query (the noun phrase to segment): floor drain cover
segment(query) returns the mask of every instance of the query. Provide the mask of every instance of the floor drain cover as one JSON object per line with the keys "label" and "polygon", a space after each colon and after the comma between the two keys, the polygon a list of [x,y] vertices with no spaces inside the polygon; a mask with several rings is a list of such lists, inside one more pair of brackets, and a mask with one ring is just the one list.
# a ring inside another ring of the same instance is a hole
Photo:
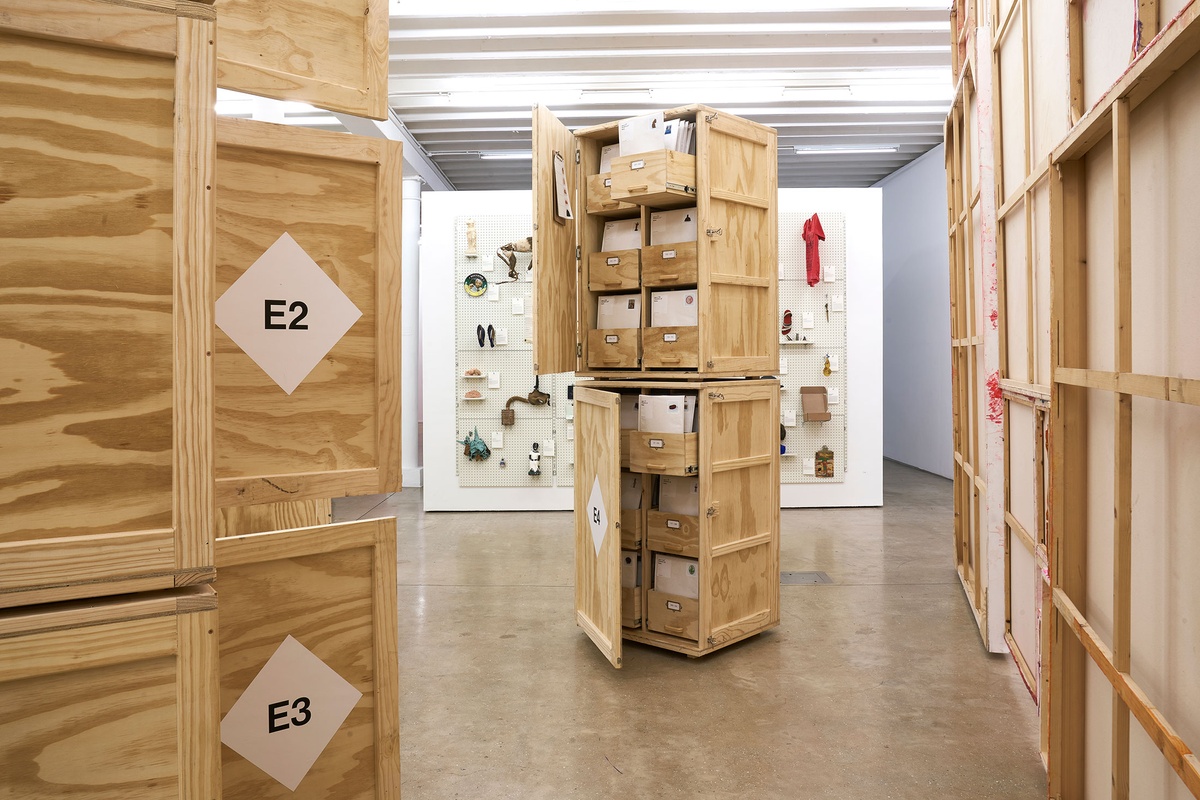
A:
{"label": "floor drain cover", "polygon": [[833,582],[826,573],[821,571],[786,571],[781,573],[781,585],[829,584]]}

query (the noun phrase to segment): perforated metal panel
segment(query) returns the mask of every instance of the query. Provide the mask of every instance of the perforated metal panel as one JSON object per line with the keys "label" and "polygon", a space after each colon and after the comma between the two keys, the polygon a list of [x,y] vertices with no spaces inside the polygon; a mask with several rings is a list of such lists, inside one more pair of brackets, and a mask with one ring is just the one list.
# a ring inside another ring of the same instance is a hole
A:
{"label": "perforated metal panel", "polygon": [[[476,429],[491,448],[496,431],[503,435],[503,448],[494,448],[489,460],[474,463],[458,447],[457,472],[460,487],[490,487],[571,486],[573,473],[573,442],[565,441],[566,387],[574,382],[574,374],[542,377],[538,389],[551,395],[551,406],[533,406],[518,401],[511,404],[515,419],[514,426],[502,426],[501,413],[511,396],[526,397],[534,387],[531,335],[532,286],[529,269],[531,253],[516,253],[516,279],[511,278],[508,265],[495,254],[499,246],[525,239],[532,231],[531,215],[459,217],[455,219],[455,280],[456,438],[460,440]],[[474,272],[486,278],[489,287],[484,295],[474,298],[464,290],[464,281]],[[542,453],[540,476],[528,476],[530,447],[536,440]],[[467,257],[468,221],[474,221],[476,257]],[[467,392],[478,391],[481,399],[466,399]],[[464,375],[471,368],[481,371],[477,378]],[[489,375],[498,375],[497,385],[490,386]],[[547,443],[552,441],[553,456],[546,455]],[[514,313],[514,300],[521,302],[520,313]],[[507,343],[501,344],[501,331],[507,332]],[[478,330],[483,329],[483,345],[479,343]],[[488,336],[489,325],[495,336]]]}
{"label": "perforated metal panel", "polygon": [[[780,334],[780,358],[787,363],[787,374],[781,374],[781,412],[795,412],[796,424],[786,429],[786,452],[781,459],[781,483],[843,483],[847,458],[846,394],[848,365],[846,361],[846,270],[853,267],[846,262],[846,227],[844,213],[815,210],[807,213],[785,212],[780,215],[779,278],[779,325],[781,330],[785,311],[792,312],[792,335],[804,336],[809,343],[794,342]],[[829,405],[832,419],[826,422],[803,422],[799,389],[805,386],[822,386],[837,392],[839,403]],[[810,288],[806,279],[806,245],[801,236],[805,222],[815,211],[827,238],[818,244],[824,279]],[[834,451],[835,476],[831,478],[805,474],[805,460],[812,460],[823,446]],[[839,368],[828,377],[823,374],[826,356],[836,358]],[[803,325],[805,313],[812,314],[813,327],[807,330]],[[833,298],[841,298],[842,311],[835,311]],[[827,319],[826,303],[830,306]]]}

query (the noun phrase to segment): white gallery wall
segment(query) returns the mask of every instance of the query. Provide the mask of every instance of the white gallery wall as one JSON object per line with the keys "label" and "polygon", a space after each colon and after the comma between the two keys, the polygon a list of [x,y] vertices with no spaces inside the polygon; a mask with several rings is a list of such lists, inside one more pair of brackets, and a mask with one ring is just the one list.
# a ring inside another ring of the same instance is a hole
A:
{"label": "white gallery wall", "polygon": [[877,184],[883,195],[883,456],[951,479],[953,462],[949,301],[949,265],[946,238],[946,181],[943,145],[939,146]]}

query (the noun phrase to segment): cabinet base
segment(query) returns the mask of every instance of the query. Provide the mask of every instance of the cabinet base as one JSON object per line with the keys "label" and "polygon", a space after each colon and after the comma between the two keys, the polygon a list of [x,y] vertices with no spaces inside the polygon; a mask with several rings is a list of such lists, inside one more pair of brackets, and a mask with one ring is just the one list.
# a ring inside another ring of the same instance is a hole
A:
{"label": "cabinet base", "polygon": [[778,626],[780,622],[776,621],[762,627],[728,639],[717,644],[697,643],[676,637],[643,630],[622,629],[622,638],[626,641],[632,641],[681,653],[693,658],[703,656],[762,633]]}

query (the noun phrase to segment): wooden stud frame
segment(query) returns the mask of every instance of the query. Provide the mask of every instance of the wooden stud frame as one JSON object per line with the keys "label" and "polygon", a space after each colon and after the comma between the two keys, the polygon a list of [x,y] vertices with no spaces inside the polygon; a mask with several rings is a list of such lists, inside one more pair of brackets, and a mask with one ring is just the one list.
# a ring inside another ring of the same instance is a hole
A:
{"label": "wooden stud frame", "polygon": [[[1085,660],[1089,657],[1113,688],[1112,798],[1129,798],[1130,717],[1135,718],[1192,795],[1200,798],[1200,760],[1131,674],[1131,614],[1133,397],[1200,406],[1200,378],[1134,374],[1132,347],[1130,114],[1183,66],[1200,55],[1200,6],[1190,2],[1156,37],[1094,108],[1087,112],[1052,154],[1051,192],[1055,231],[1060,233],[1053,249],[1053,383],[1052,387],[1053,495],[1050,546],[1052,574],[1053,614],[1050,694],[1051,730],[1049,757],[1050,796],[1067,800],[1084,797]],[[1114,594],[1111,644],[1104,641],[1084,615],[1086,562],[1090,528],[1105,521],[1087,519],[1087,392],[1106,392],[1114,398],[1113,577]],[[1111,140],[1114,205],[1114,371],[1087,368],[1087,282],[1083,159],[1105,139]]]}
{"label": "wooden stud frame", "polygon": [[167,796],[213,800],[220,797],[217,673],[217,600],[212,587],[198,586],[95,601],[49,604],[0,613],[0,706],[6,710],[0,725],[0,767],[6,795],[31,798],[71,796],[143,798]]}
{"label": "wooden stud frame", "polygon": [[[220,690],[223,716],[289,634],[365,694],[301,784],[315,796],[393,800],[400,797],[398,649],[395,517],[381,519],[223,538],[217,541],[218,591],[221,595]],[[283,787],[227,748],[223,748],[224,800],[283,796]]]}
{"label": "wooden stud frame", "polygon": [[401,233],[402,157],[400,143],[224,117],[217,124],[217,285],[228,286],[284,232],[292,232],[331,278],[375,320],[358,322],[289,397],[223,333],[217,334],[216,401],[216,501],[219,508],[399,491],[401,487]]}
{"label": "wooden stud frame", "polygon": [[[187,585],[212,579],[212,304],[213,165],[215,81],[214,16],[211,6],[191,1],[9,0],[0,21],[0,34],[70,53],[43,53],[38,79],[81,98],[53,123],[68,133],[57,133],[37,114],[9,113],[0,146],[38,155],[19,155],[13,163],[18,187],[5,211],[15,228],[4,236],[6,313],[4,338],[24,346],[7,364],[45,389],[25,403],[11,397],[0,435],[7,497],[2,514],[14,527],[0,535],[0,607]],[[105,79],[125,87],[105,106],[96,94]],[[78,218],[70,229],[55,230],[46,220],[74,213]],[[160,256],[174,265],[162,273],[142,268]],[[90,184],[77,195],[60,196],[71,180]],[[115,73],[86,86],[98,64]],[[109,225],[92,233],[85,225],[89,219],[109,219]],[[100,336],[126,338],[95,353]],[[123,375],[128,383],[104,374],[105,365]],[[26,85],[14,60],[14,85]],[[158,113],[156,128],[140,115]],[[123,365],[122,352],[137,356]]]}
{"label": "wooden stud frame", "polygon": [[317,3],[283,0],[267,3],[256,0],[215,0],[218,24],[218,83],[221,87],[279,99],[305,102],[326,109],[382,120],[388,117],[389,12],[387,0],[325,0]]}

